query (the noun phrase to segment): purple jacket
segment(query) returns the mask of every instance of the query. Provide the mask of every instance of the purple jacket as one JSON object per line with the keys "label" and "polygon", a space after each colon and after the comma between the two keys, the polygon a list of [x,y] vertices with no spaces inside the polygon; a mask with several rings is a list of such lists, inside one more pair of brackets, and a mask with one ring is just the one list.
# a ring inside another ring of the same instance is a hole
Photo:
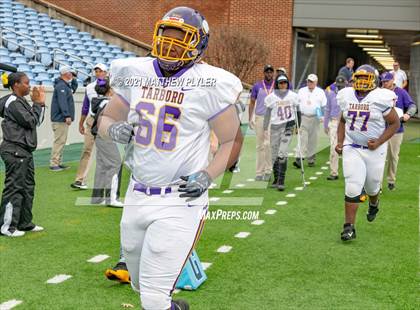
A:
{"label": "purple jacket", "polygon": [[[413,105],[414,103],[411,97],[406,90],[398,87],[395,87],[394,91],[397,96],[396,106],[404,111],[404,113],[406,112],[410,105]],[[403,124],[401,121],[401,125],[397,133],[401,133],[405,131],[404,130]]]}
{"label": "purple jacket", "polygon": [[338,104],[337,105],[337,100],[336,98],[337,94],[335,90],[329,90],[325,91],[325,92],[327,99],[327,104],[325,108],[324,123],[324,128],[328,128],[329,121],[333,118],[338,118],[340,114],[340,108]]}

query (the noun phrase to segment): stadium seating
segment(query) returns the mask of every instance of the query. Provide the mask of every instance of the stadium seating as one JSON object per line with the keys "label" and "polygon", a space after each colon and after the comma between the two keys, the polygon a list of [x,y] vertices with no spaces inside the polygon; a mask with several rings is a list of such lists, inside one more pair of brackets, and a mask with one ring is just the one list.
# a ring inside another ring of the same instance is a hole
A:
{"label": "stadium seating", "polygon": [[73,26],[65,24],[59,20],[50,18],[47,14],[39,13],[33,9],[26,7],[22,4],[11,0],[0,0],[0,62],[18,67],[18,70],[26,72],[30,78],[32,84],[53,85],[53,80],[59,76],[59,66],[65,64],[71,66],[78,72],[78,81],[80,86],[88,75],[92,75],[92,69],[95,64],[100,62],[109,66],[112,60],[118,58],[135,57],[136,55],[129,51],[124,51],[118,46],[109,44],[101,39],[95,38],[89,33],[80,31]]}

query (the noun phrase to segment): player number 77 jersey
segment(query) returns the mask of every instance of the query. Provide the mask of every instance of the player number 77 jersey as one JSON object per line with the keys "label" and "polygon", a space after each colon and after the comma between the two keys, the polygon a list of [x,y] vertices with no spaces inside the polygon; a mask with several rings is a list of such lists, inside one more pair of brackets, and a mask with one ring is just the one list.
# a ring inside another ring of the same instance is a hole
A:
{"label": "player number 77 jersey", "polygon": [[363,99],[359,100],[353,88],[348,87],[339,91],[337,95],[337,101],[342,112],[342,115],[346,122],[345,133],[345,144],[350,144],[354,143],[363,146],[367,146],[369,139],[376,139],[380,137],[384,131],[386,122],[384,118],[391,110],[394,106],[396,99],[395,93],[387,89],[383,89],[377,88],[368,93]]}

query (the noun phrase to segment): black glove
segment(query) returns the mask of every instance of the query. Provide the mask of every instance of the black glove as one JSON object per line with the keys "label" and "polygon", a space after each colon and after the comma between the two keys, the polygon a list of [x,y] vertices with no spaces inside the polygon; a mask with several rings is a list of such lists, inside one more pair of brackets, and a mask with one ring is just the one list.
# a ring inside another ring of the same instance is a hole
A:
{"label": "black glove", "polygon": [[184,193],[178,196],[182,198],[185,197],[200,197],[208,188],[211,185],[212,181],[209,175],[206,171],[203,170],[188,176],[180,176],[181,179],[187,183],[180,185],[178,191]]}
{"label": "black glove", "polygon": [[123,144],[128,144],[134,134],[134,129],[132,125],[127,122],[121,121],[122,122],[117,122],[111,125],[108,129],[108,133],[112,140],[115,142]]}

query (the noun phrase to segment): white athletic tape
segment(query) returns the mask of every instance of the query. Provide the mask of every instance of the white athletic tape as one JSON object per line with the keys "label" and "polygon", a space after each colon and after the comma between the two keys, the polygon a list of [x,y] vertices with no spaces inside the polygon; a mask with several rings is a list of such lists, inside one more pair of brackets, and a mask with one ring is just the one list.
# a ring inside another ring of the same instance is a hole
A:
{"label": "white athletic tape", "polygon": [[229,194],[233,192],[233,190],[225,190],[221,193],[228,194]]}
{"label": "white athletic tape", "polygon": [[100,255],[95,256],[91,258],[88,260],[87,261],[87,262],[94,263],[98,263],[103,261],[109,258],[110,256],[104,254],[100,254]]}
{"label": "white athletic tape", "polygon": [[224,246],[219,247],[217,250],[217,252],[222,253],[228,253],[232,248],[232,246],[222,245]]}
{"label": "white athletic tape", "polygon": [[286,205],[287,203],[287,201],[279,201],[275,204],[278,205],[280,206],[281,205]]}
{"label": "white athletic tape", "polygon": [[13,308],[21,304],[24,301],[14,299],[5,302],[1,304],[0,305],[0,310],[8,310]]}
{"label": "white athletic tape", "polygon": [[253,225],[260,225],[264,224],[265,221],[263,220],[256,220],[251,223]]}
{"label": "white athletic tape", "polygon": [[58,284],[63,282],[71,278],[73,276],[69,275],[61,274],[62,275],[57,275],[50,279],[46,281],[46,283],[51,284]]}
{"label": "white athletic tape", "polygon": [[236,234],[235,237],[238,238],[247,238],[250,234],[250,232],[240,232]]}
{"label": "white athletic tape", "polygon": [[265,214],[270,215],[274,215],[277,211],[272,209],[270,209],[266,211]]}
{"label": "white athletic tape", "polygon": [[286,195],[287,198],[291,198],[296,197],[296,194],[292,193]]}

